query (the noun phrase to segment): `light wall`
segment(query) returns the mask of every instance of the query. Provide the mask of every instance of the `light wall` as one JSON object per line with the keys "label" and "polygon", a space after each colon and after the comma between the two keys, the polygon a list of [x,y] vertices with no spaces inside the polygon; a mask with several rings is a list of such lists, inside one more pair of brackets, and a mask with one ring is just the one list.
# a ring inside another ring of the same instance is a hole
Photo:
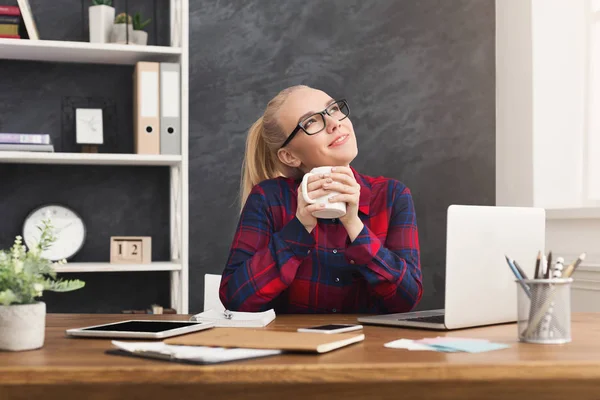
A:
{"label": "light wall", "polygon": [[587,135],[586,112],[587,30],[588,0],[503,0],[496,2],[497,25],[496,30],[497,135],[496,142],[496,200],[498,205],[520,205],[550,208],[567,208],[583,206],[587,201],[584,185],[585,144]]}

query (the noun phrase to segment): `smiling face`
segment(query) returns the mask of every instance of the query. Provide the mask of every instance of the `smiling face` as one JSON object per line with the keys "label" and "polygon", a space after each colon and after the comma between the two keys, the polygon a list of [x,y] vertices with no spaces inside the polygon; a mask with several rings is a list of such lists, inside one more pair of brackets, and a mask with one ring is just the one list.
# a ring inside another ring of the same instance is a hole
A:
{"label": "smiling face", "polygon": [[[291,167],[300,168],[303,172],[307,172],[316,167],[323,166],[348,166],[358,153],[356,137],[349,117],[339,120],[343,115],[334,107],[329,109],[331,115],[325,114],[325,128],[316,134],[307,135],[303,130],[299,130],[291,141],[283,148],[278,150],[278,157],[285,164]],[[322,91],[310,88],[304,88],[293,91],[289,95],[279,110],[277,116],[280,127],[289,135],[297,126],[300,121],[305,121],[307,117],[315,113],[320,112],[332,105],[336,101]],[[319,124],[319,115],[315,120],[309,119],[305,128],[310,132],[310,124]]]}

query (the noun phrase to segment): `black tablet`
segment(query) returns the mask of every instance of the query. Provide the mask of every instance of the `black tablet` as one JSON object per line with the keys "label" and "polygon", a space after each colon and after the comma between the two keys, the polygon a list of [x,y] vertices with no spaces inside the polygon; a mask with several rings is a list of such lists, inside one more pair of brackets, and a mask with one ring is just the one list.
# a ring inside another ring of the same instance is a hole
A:
{"label": "black tablet", "polygon": [[214,322],[171,321],[167,320],[128,320],[125,321],[99,325],[70,329],[66,330],[66,334],[70,336],[107,338],[129,338],[152,339],[160,339],[203,330],[214,327]]}

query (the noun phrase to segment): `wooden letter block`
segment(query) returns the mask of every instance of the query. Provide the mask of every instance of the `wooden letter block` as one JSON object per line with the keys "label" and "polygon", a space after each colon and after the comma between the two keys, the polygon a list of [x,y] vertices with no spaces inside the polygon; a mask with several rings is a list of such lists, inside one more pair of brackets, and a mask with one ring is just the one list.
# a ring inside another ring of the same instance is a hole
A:
{"label": "wooden letter block", "polygon": [[119,264],[147,264],[151,263],[151,237],[135,237],[117,236],[115,237],[111,237],[110,256],[110,263]]}

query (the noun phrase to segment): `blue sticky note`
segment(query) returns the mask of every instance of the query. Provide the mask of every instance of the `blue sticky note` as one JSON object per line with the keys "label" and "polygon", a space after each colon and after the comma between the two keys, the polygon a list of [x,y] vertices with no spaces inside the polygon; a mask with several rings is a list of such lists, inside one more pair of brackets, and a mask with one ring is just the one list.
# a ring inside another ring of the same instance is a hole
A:
{"label": "blue sticky note", "polygon": [[450,347],[446,347],[442,345],[437,345],[427,344],[427,345],[436,351],[441,352],[445,352],[450,353],[459,352],[462,350],[458,350]]}
{"label": "blue sticky note", "polygon": [[443,348],[445,349],[440,351],[447,351],[447,349],[452,349],[456,351],[460,351],[472,353],[478,353],[508,348],[511,346],[505,344],[489,342],[460,340],[461,341],[444,341],[443,344],[427,344],[430,346],[436,348]]}

